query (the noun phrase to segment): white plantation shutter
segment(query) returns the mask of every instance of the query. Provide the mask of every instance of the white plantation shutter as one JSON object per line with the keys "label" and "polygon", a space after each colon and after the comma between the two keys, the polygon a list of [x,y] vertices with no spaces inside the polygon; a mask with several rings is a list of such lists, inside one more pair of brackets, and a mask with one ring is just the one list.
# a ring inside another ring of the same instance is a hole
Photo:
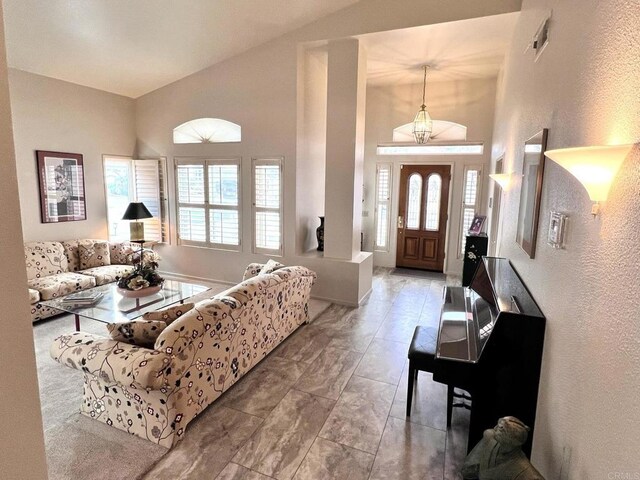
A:
{"label": "white plantation shutter", "polygon": [[377,165],[376,174],[376,190],[375,223],[375,250],[380,251],[389,251],[390,209],[392,165],[388,163]]}
{"label": "white plantation shutter", "polygon": [[205,208],[179,207],[179,234],[181,240],[187,240],[195,242],[206,242],[206,225]]}
{"label": "white plantation shutter", "polygon": [[254,228],[254,252],[259,253],[282,254],[282,194],[283,190],[282,179],[282,159],[253,159],[253,198]]}
{"label": "white plantation shutter", "polygon": [[469,166],[465,168],[464,177],[464,183],[461,224],[459,249],[459,256],[464,253],[467,232],[477,211],[480,198],[480,183],[481,167],[477,166]]}
{"label": "white plantation shutter", "polygon": [[241,242],[240,227],[241,223],[240,208],[240,159],[217,159],[205,160],[179,159],[176,166],[176,184],[178,204],[178,216],[179,240],[181,244],[205,246],[206,247],[239,250]]}
{"label": "white plantation shutter", "polygon": [[133,201],[142,201],[154,217],[145,221],[145,239],[160,242],[164,241],[168,238],[167,225],[167,208],[165,194],[165,160],[156,158],[136,160],[124,157],[110,157],[104,156],[103,161],[105,190],[107,207],[107,217],[109,236],[110,241],[125,241],[129,239],[129,222],[121,219],[129,203]]}
{"label": "white plantation shutter", "polygon": [[176,184],[178,204],[178,234],[179,242],[189,244],[188,242],[206,243],[207,237],[207,224],[205,204],[205,173],[204,162],[199,162],[195,164],[178,164],[176,167]]}
{"label": "white plantation shutter", "polygon": [[134,194],[136,201],[142,202],[153,216],[152,218],[144,220],[144,227],[145,239],[160,242],[163,240],[162,235],[162,213],[160,187],[160,166],[158,160],[133,160]]}
{"label": "white plantation shutter", "polygon": [[223,247],[240,245],[239,193],[240,185],[240,166],[238,160],[227,161],[207,161],[208,193],[208,204],[211,208],[209,212],[209,243]]}

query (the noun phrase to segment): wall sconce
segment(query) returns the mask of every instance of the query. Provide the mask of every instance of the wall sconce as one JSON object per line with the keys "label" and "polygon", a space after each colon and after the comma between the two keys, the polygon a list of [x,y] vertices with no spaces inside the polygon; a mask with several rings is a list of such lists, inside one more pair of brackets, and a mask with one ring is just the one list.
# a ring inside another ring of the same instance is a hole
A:
{"label": "wall sconce", "polygon": [[502,190],[506,191],[510,185],[513,174],[511,173],[494,173],[489,175],[489,177],[499,184]]}
{"label": "wall sconce", "polygon": [[546,156],[564,168],[580,181],[589,194],[590,199],[594,202],[591,213],[595,216],[599,213],[599,202],[606,201],[612,182],[624,160],[633,147],[633,143],[628,145],[582,147],[551,150],[545,152]]}

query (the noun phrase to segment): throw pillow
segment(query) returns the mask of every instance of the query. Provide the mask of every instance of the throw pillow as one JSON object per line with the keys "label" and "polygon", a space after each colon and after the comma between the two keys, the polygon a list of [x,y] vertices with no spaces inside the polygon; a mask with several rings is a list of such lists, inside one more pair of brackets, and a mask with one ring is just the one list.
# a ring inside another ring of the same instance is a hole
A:
{"label": "throw pillow", "polygon": [[147,348],[153,348],[155,341],[159,335],[168,325],[162,321],[134,320],[129,322],[119,323],[107,324],[107,328],[112,339],[117,341],[131,344]]}
{"label": "throw pillow", "polygon": [[162,321],[166,323],[167,326],[184,314],[194,308],[195,304],[193,303],[186,303],[151,312],[148,312],[144,314],[142,318],[145,320]]}
{"label": "throw pillow", "polygon": [[110,256],[110,249],[108,241],[79,240],[78,243],[78,251],[80,263],[80,269],[83,270],[102,266],[111,265]]}
{"label": "throw pillow", "polygon": [[284,265],[271,259],[269,259],[267,263],[263,266],[259,273],[260,274],[265,274],[272,273],[277,270],[283,267],[284,267]]}

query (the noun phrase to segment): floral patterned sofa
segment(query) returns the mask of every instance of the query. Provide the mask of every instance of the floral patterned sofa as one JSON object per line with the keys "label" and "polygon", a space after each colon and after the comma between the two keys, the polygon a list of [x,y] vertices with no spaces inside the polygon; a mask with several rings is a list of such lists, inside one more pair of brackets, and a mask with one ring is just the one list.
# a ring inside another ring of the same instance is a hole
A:
{"label": "floral patterned sofa", "polygon": [[280,268],[272,273],[258,273],[257,264],[251,264],[245,273],[245,281],[211,298],[200,302],[166,327],[156,339],[153,350],[81,332],[70,333],[57,338],[51,346],[51,356],[59,363],[82,371],[85,379],[81,413],[110,425],[168,448],[183,438],[187,424],[237,381],[302,324],[308,321],[308,304],[311,289],[316,277],[315,273],[302,266]]}
{"label": "floral patterned sofa", "polygon": [[58,242],[49,241],[25,243],[24,250],[28,281],[28,290],[33,322],[59,314],[60,311],[43,305],[39,302],[59,297],[74,292],[116,281],[122,276],[132,271],[135,251],[139,250],[139,246],[128,242],[112,243],[102,240],[81,239]]}

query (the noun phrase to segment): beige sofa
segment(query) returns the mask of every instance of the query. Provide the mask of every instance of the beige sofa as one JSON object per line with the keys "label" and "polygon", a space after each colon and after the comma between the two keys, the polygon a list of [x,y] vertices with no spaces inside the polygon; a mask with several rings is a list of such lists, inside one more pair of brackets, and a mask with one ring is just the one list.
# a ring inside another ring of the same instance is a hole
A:
{"label": "beige sofa", "polygon": [[59,310],[53,309],[41,304],[41,302],[103,284],[113,282],[133,270],[133,257],[139,246],[128,242],[112,243],[101,240],[82,239],[59,242],[50,241],[25,243],[24,250],[28,281],[28,290],[33,322],[59,314]]}
{"label": "beige sofa", "polygon": [[81,412],[90,417],[163,446],[172,447],[183,437],[187,424],[252,368],[302,324],[308,320],[308,304],[311,289],[316,277],[315,273],[301,266],[285,267],[271,273],[257,274],[256,264],[251,264],[245,274],[246,280],[222,293],[199,303],[164,329],[155,342],[153,350],[81,332],[71,333],[57,338],[51,346],[51,356],[59,363],[83,371],[85,383]]}

